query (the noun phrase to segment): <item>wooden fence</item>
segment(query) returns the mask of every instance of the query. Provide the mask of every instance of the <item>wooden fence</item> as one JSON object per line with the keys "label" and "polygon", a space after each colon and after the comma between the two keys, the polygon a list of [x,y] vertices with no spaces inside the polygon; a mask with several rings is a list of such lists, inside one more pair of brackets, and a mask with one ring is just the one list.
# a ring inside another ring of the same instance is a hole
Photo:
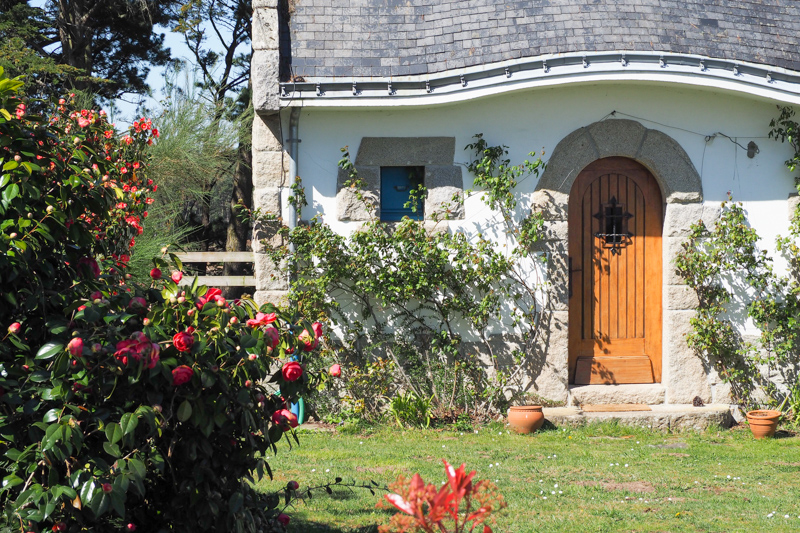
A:
{"label": "wooden fence", "polygon": [[[176,254],[183,263],[230,263],[235,262],[254,263],[254,252],[184,252]],[[255,276],[198,276],[198,284],[217,287],[255,287],[256,283]],[[185,276],[180,283],[182,285],[190,285],[193,281],[193,276]]]}

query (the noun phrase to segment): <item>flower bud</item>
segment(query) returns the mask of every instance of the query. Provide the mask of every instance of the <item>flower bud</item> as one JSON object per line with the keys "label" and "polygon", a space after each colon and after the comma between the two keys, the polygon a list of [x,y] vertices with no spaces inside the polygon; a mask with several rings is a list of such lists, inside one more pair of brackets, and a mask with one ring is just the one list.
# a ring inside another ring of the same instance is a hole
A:
{"label": "flower bud", "polygon": [[11,334],[17,334],[20,332],[21,328],[21,324],[18,322],[13,322],[8,328],[8,332]]}
{"label": "flower bud", "polygon": [[287,484],[287,488],[291,490],[297,490],[299,487],[299,483],[296,481],[289,481]]}
{"label": "flower bud", "polygon": [[251,388],[252,386],[252,381],[250,380],[246,380],[245,383],[245,387],[247,388]]}
{"label": "flower bud", "polygon": [[252,353],[250,354],[249,354],[248,358],[250,361],[254,361],[257,360],[258,357],[257,354]]}
{"label": "flower bud", "polygon": [[48,205],[46,209],[46,211],[48,214],[52,214],[53,213],[55,209],[54,206],[50,205]]}
{"label": "flower bud", "polygon": [[179,296],[177,299],[177,303],[182,304],[185,302],[185,297],[183,296]]}

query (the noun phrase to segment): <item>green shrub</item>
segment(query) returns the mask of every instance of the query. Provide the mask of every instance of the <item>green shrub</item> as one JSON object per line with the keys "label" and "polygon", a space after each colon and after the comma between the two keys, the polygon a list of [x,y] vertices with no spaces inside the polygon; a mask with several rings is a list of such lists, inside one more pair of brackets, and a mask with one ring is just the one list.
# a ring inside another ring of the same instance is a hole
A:
{"label": "green shrub", "polygon": [[0,296],[0,322],[7,331],[0,344],[0,468],[2,472],[0,529],[23,531],[281,531],[289,518],[279,513],[277,496],[255,493],[251,481],[272,469],[265,459],[297,421],[284,405],[308,393],[324,379],[305,367],[321,333],[320,327],[267,305],[258,311],[251,302],[227,303],[218,290],[201,286],[179,289],[181,263],[173,256],[174,273],[164,257],[155,259],[150,285],[131,285],[126,275],[128,254],[143,220],[149,191],[144,150],[157,134],[146,120],[136,121],[129,135],[118,136],[102,114],[91,110],[74,111],[62,100],[50,120],[27,116],[25,104],[15,93],[21,84],[0,75]]}

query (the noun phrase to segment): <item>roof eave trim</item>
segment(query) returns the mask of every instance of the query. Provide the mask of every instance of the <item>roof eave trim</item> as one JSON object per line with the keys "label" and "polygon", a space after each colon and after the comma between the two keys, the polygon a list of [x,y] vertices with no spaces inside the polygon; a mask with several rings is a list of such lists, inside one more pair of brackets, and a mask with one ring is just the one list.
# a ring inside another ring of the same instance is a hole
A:
{"label": "roof eave trim", "polygon": [[800,104],[800,73],[777,67],[694,55],[656,52],[619,52],[588,52],[542,56],[449,71],[432,76],[413,76],[389,79],[362,79],[280,83],[280,101],[282,107],[307,106],[334,107],[423,106],[457,102],[524,89],[607,81],[633,81],[677,83],[740,92],[790,104]]}

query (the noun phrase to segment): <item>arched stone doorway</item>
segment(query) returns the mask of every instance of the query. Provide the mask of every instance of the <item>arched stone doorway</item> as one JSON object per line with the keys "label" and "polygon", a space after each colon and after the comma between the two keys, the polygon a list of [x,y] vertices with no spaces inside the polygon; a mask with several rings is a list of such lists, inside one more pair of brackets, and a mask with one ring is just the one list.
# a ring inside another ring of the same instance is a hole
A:
{"label": "arched stone doorway", "polygon": [[[649,129],[634,121],[612,119],[595,123],[572,132],[558,143],[536,188],[532,208],[543,213],[547,226],[541,248],[549,254],[551,289],[549,306],[551,310],[550,329],[545,357],[566,387],[570,383],[569,366],[569,229],[568,216],[570,192],[581,171],[595,161],[610,157],[623,157],[638,162],[651,173],[658,185],[663,203],[661,288],[662,360],[662,385],[653,385],[637,400],[647,403],[690,403],[695,396],[711,402],[711,388],[707,374],[701,362],[686,344],[685,336],[690,330],[690,322],[697,304],[695,295],[675,272],[673,262],[692,222],[704,217],[701,179],[687,154],[674,139],[660,131]],[[623,391],[625,385],[611,385]]]}

